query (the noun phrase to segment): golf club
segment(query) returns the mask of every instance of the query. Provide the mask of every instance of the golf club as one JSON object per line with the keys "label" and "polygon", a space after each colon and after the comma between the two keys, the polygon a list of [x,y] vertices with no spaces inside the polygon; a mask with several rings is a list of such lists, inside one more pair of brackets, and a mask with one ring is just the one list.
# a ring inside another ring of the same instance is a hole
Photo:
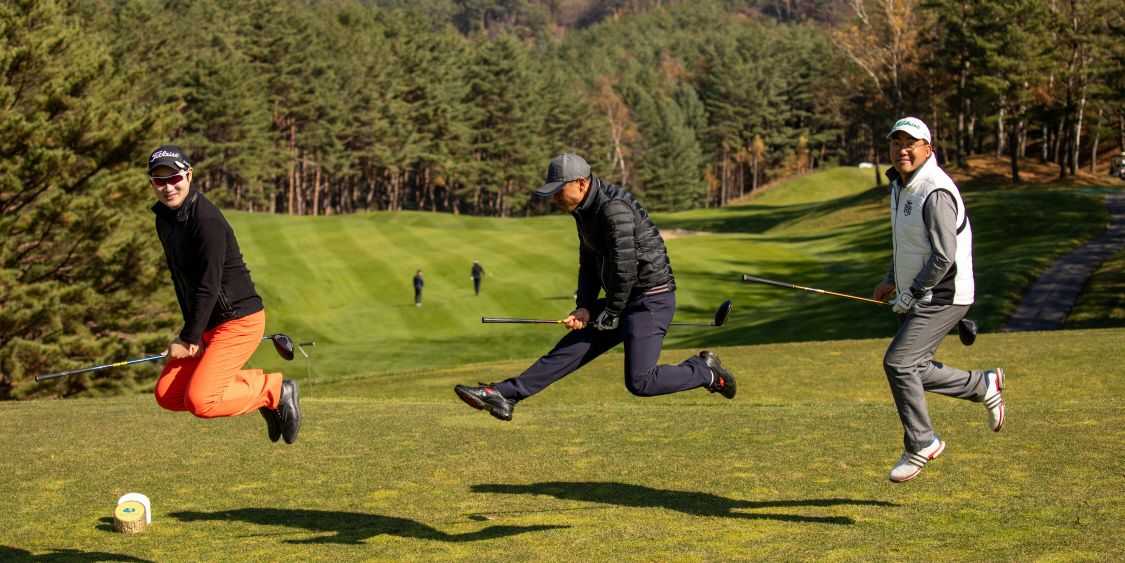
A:
{"label": "golf club", "polygon": [[311,366],[310,362],[309,355],[303,348],[305,346],[311,347],[315,346],[315,342],[306,342],[304,343],[299,343],[298,348],[304,356],[306,360],[307,374],[309,385],[309,396],[311,396],[312,385],[311,374]]}
{"label": "golf club", "polygon": [[[166,358],[166,355],[159,355],[149,357],[103,365],[36,376],[35,381],[40,382],[52,379],[109,368],[123,366]],[[262,340],[269,339],[273,341],[276,350],[283,359],[290,361],[294,358],[292,341],[288,336],[279,333],[263,337]]]}
{"label": "golf club", "polygon": [[[722,303],[716,312],[713,323],[680,323],[674,322],[670,325],[687,326],[724,326],[729,318],[732,306],[732,300],[727,300]],[[564,320],[542,319],[500,318],[482,317],[482,323],[505,323],[528,324],[562,324]]]}
{"label": "golf club", "polygon": [[[893,303],[875,300],[813,288],[795,285],[766,279],[748,275],[742,275],[743,281],[747,281],[791,289],[796,289],[841,297],[867,302],[884,305],[893,305]],[[958,323],[958,336],[961,343],[966,346],[971,346],[975,341],[978,331],[977,325],[971,320],[963,317]]]}

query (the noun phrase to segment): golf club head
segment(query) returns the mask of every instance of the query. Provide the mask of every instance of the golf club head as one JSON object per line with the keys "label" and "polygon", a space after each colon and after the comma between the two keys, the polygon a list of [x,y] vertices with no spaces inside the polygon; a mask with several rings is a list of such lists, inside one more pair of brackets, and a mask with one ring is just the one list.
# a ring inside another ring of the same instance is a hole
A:
{"label": "golf club head", "polygon": [[964,346],[971,346],[975,341],[978,331],[977,325],[971,320],[967,318],[962,318],[958,323],[958,335],[961,342]]}
{"label": "golf club head", "polygon": [[727,322],[733,305],[731,300],[728,299],[721,304],[716,313],[714,320],[714,326],[724,326]]}
{"label": "golf club head", "polygon": [[273,343],[278,354],[286,361],[292,361],[294,358],[294,346],[292,340],[286,335],[278,333],[269,336]]}

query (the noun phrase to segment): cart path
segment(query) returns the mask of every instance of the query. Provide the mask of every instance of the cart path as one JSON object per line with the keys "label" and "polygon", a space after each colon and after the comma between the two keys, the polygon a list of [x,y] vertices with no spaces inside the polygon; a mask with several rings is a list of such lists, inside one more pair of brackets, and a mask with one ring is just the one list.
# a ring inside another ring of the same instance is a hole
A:
{"label": "cart path", "polygon": [[1060,329],[1070,310],[1090,276],[1106,258],[1125,248],[1125,190],[1106,196],[1105,202],[1111,215],[1110,225],[1100,237],[1062,257],[1047,268],[1032,287],[1008,322],[1003,332],[1047,331]]}

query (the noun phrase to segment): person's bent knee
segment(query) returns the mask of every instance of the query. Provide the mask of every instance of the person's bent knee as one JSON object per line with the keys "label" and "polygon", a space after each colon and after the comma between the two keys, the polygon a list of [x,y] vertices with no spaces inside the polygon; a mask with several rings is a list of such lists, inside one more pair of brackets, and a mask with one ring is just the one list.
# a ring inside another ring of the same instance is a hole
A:
{"label": "person's bent knee", "polygon": [[186,410],[186,408],[181,397],[175,399],[166,395],[163,395],[158,392],[154,396],[158,405],[158,406],[166,410],[175,411],[181,411]]}
{"label": "person's bent knee", "polygon": [[912,366],[903,365],[900,363],[894,361],[888,357],[884,357],[883,364],[884,371],[888,377],[901,377],[910,373]]}
{"label": "person's bent knee", "polygon": [[648,377],[639,378],[627,378],[626,383],[626,388],[632,395],[640,397],[648,397],[656,395],[648,390]]}

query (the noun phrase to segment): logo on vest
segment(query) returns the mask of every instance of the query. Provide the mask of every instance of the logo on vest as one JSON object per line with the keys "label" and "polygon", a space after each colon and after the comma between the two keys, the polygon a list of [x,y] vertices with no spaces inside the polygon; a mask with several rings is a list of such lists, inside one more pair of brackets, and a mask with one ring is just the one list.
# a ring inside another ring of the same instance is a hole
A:
{"label": "logo on vest", "polygon": [[912,208],[912,203],[911,201],[907,201],[904,206],[904,216],[908,216],[911,214]]}

